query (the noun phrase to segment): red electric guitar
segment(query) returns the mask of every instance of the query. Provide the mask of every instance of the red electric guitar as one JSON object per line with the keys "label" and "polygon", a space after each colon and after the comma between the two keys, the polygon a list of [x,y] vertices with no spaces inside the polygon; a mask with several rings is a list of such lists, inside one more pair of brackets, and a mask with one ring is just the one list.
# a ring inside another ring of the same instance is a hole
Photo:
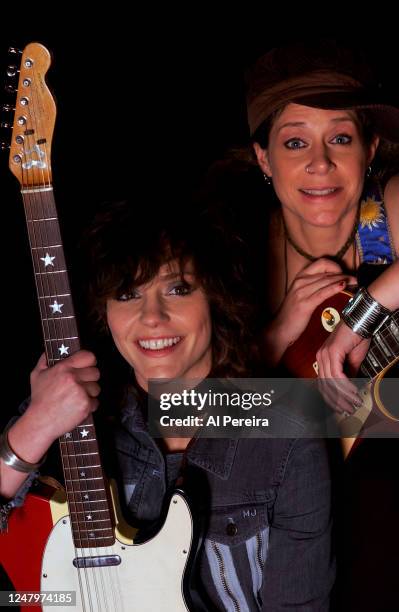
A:
{"label": "red electric guitar", "polygon": [[[189,608],[185,577],[193,536],[192,514],[184,495],[178,490],[172,495],[166,517],[158,533],[149,541],[134,546],[133,539],[135,531],[123,522],[117,509],[117,499],[110,491],[103,473],[93,420],[91,416],[73,431],[68,432],[59,440],[65,480],[65,490],[56,483],[43,485],[28,495],[23,507],[14,509],[10,514],[8,531],[0,534],[0,561],[16,591],[42,592],[42,607],[45,611],[55,604],[59,610],[71,610],[71,598],[77,597],[74,609],[99,611],[106,610],[186,612]],[[32,255],[47,361],[50,366],[78,350],[80,345],[53,193],[51,169],[51,146],[56,114],[55,103],[44,79],[51,63],[49,51],[39,43],[31,43],[22,52],[9,164],[12,172],[20,182]],[[16,592],[13,600],[28,612],[31,608],[23,605],[37,599]]]}
{"label": "red electric guitar", "polygon": [[[399,362],[399,310],[396,310],[373,337],[368,353],[361,366],[359,374],[369,380],[362,390],[363,405],[358,408],[353,416],[341,418],[339,425],[342,433],[344,453],[348,455],[356,439],[350,432],[357,431],[362,437],[362,432],[374,436],[389,434],[399,436],[399,404],[393,392],[393,386],[388,379],[397,378]],[[327,300],[315,310],[306,329],[298,340],[288,348],[283,358],[283,363],[294,376],[305,378],[317,378],[316,353],[340,321],[342,311],[352,294],[346,290]]]}

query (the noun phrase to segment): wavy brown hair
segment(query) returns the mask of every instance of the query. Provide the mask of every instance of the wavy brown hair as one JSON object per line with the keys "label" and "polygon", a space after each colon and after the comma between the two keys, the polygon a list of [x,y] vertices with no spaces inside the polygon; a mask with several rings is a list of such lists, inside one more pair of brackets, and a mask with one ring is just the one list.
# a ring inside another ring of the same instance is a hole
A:
{"label": "wavy brown hair", "polygon": [[240,241],[215,223],[204,213],[182,211],[170,212],[155,211],[151,207],[125,200],[104,205],[85,234],[82,244],[87,266],[84,274],[91,318],[102,332],[107,331],[106,310],[107,300],[131,291],[135,287],[149,282],[156,276],[161,266],[169,261],[178,260],[182,273],[188,260],[193,265],[195,276],[207,296],[212,320],[212,376],[247,376],[255,355],[253,336],[254,307],[249,288],[244,280]]}

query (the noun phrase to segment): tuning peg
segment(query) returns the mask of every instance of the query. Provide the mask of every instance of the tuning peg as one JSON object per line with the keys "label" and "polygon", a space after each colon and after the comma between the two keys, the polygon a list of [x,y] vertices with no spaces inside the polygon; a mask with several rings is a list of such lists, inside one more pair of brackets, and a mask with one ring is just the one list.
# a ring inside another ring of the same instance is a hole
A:
{"label": "tuning peg", "polygon": [[23,51],[15,47],[9,47],[8,52],[11,55],[22,55]]}
{"label": "tuning peg", "polygon": [[6,92],[10,93],[14,93],[17,92],[17,88],[10,84],[6,84],[5,87]]}
{"label": "tuning peg", "polygon": [[9,104],[4,104],[2,105],[1,106],[1,111],[8,112],[14,112],[16,108]]}
{"label": "tuning peg", "polygon": [[3,121],[1,122],[0,123],[0,128],[6,129],[10,129],[12,128],[12,124],[11,124],[7,122]]}
{"label": "tuning peg", "polygon": [[8,77],[14,77],[20,72],[16,65],[9,65],[6,72]]}
{"label": "tuning peg", "polygon": [[0,143],[0,150],[2,151],[10,149],[10,144],[6,142],[2,141]]}

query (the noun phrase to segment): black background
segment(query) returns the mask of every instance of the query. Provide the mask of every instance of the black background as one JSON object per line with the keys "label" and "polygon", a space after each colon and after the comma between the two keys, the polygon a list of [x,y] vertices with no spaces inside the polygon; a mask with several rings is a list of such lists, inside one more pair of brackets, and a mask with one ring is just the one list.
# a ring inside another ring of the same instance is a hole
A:
{"label": "black background", "polygon": [[[233,9],[231,5],[194,3],[162,6],[148,5],[146,10],[110,3],[101,10],[97,5],[83,7],[61,2],[56,8],[16,6],[7,16],[3,8],[0,42],[1,88],[6,80],[7,50],[10,45],[22,48],[31,41],[43,42],[51,51],[54,58],[48,79],[57,101],[58,114],[53,144],[53,181],[67,256],[73,259],[76,242],[82,229],[103,200],[134,194],[138,206],[152,206],[155,211],[173,204],[174,195],[170,185],[183,194],[194,189],[208,165],[230,145],[245,142],[247,135],[243,80],[244,71],[258,55],[272,47],[289,41],[328,36],[363,49],[380,68],[382,79],[398,101],[397,68],[398,47],[396,18],[389,8],[380,3],[367,13],[349,17],[349,7],[323,3],[316,8],[306,2],[295,10],[287,5],[272,8],[264,3],[249,3]],[[1,193],[2,349],[2,385],[3,397],[0,420],[5,421],[29,392],[29,373],[42,351],[41,331],[19,185],[9,171],[5,152],[0,159]],[[359,540],[367,537],[367,525],[375,532],[380,526],[373,522],[374,511],[363,504],[367,493],[358,510],[363,517],[370,511],[370,517],[359,530]],[[0,102],[11,102],[9,95],[0,93]],[[389,542],[390,532],[380,542]],[[349,584],[353,578],[350,561]],[[365,459],[358,469],[363,473]],[[384,482],[377,474],[376,483]],[[362,482],[356,475],[353,482]]]}
{"label": "black background", "polygon": [[[58,8],[18,7],[3,18],[0,41],[1,89],[7,81],[5,71],[7,63],[16,61],[6,55],[9,46],[23,47],[31,41],[39,41],[49,48],[54,58],[47,79],[57,101],[57,119],[53,143],[53,181],[67,256],[72,259],[79,234],[102,200],[133,194],[138,206],[167,207],[194,189],[208,165],[232,145],[245,142],[247,137],[243,79],[244,71],[260,53],[285,42],[327,36],[363,49],[380,68],[386,84],[396,93],[395,77],[391,69],[396,44],[395,37],[389,34],[389,19],[349,20],[345,10],[337,8],[329,18],[308,8],[309,14],[286,7],[265,10],[261,2],[234,9],[216,3],[213,8],[193,3],[190,8],[149,6],[140,12],[132,6],[129,11],[116,3],[103,9],[87,7],[87,14],[82,16],[82,6],[63,3]],[[3,329],[3,370],[8,402],[6,412],[13,411],[28,391],[28,374],[41,352],[39,316],[35,301],[30,256],[18,183],[8,170],[7,152],[0,157],[2,215]],[[1,102],[12,102],[12,96],[0,94]],[[1,140],[7,140],[7,130],[2,130]]]}

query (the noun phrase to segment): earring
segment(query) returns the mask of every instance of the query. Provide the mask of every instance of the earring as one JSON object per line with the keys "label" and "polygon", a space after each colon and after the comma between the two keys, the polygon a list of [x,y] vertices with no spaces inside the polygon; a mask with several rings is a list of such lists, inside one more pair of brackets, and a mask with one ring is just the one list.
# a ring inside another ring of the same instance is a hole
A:
{"label": "earring", "polygon": [[267,174],[263,173],[263,176],[265,181],[267,185],[271,185],[272,181],[271,180],[271,176],[270,178]]}
{"label": "earring", "polygon": [[366,178],[370,178],[370,177],[372,174],[372,167],[370,164],[369,167],[367,169],[366,174]]}

